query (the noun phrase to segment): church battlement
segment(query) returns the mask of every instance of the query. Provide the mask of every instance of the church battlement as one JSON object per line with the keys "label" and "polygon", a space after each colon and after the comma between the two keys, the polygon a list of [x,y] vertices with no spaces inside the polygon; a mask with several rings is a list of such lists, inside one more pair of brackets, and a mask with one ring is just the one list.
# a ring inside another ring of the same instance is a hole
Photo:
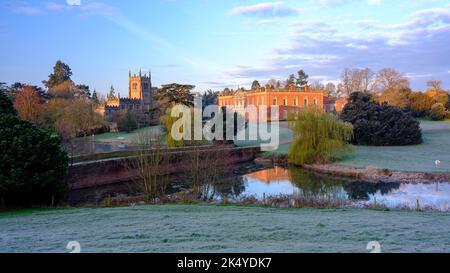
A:
{"label": "church battlement", "polygon": [[107,97],[105,105],[98,110],[103,112],[104,114],[111,115],[115,112],[119,111],[128,110],[138,110],[144,112],[150,111],[153,107],[153,96],[152,92],[151,71],[147,74],[142,74],[141,70],[139,70],[139,74],[131,74],[131,70],[129,73],[129,79],[128,96],[125,98],[120,97],[120,92],[116,97],[112,91],[112,95]]}

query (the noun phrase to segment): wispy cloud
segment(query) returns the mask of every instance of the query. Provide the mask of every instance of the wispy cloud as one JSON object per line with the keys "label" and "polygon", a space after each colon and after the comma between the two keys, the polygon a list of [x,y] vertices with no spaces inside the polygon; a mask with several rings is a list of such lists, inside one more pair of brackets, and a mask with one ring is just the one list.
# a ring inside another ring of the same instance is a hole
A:
{"label": "wispy cloud", "polygon": [[52,2],[49,2],[44,4],[44,8],[47,10],[60,11],[66,9],[68,7],[67,4],[64,4]]}
{"label": "wispy cloud", "polygon": [[37,5],[28,4],[16,7],[13,7],[13,12],[28,15],[34,15],[38,14],[45,15],[51,14],[53,12],[67,11],[71,11],[78,12],[82,16],[87,16],[101,14],[116,14],[116,15],[120,13],[118,8],[109,5],[102,2],[83,2],[79,5],[69,5],[64,1],[63,3],[59,2],[48,2]]}
{"label": "wispy cloud", "polygon": [[441,8],[437,9],[426,9],[415,12],[406,17],[409,21],[393,24],[377,24],[372,21],[363,21],[341,22],[343,24],[361,25],[365,28],[349,32],[334,31],[322,32],[332,26],[329,22],[317,20],[296,22],[289,25],[291,33],[295,33],[287,46],[276,48],[263,66],[258,68],[246,67],[236,67],[232,73],[235,77],[263,79],[268,79],[274,75],[288,75],[301,68],[306,70],[312,75],[322,75],[332,79],[338,78],[342,70],[346,67],[369,67],[375,70],[385,67],[393,67],[407,73],[409,77],[417,83],[421,82],[434,75],[446,75],[442,71],[447,71],[450,63],[450,35],[450,8]]}
{"label": "wispy cloud", "polygon": [[[361,2],[361,0],[311,0],[309,1],[317,5],[324,6],[340,5],[347,4]],[[364,0],[365,3],[371,6],[377,6],[382,4],[382,0]]]}
{"label": "wispy cloud", "polygon": [[241,6],[233,8],[228,14],[234,15],[238,15],[252,17],[283,17],[294,16],[299,14],[299,10],[293,8],[287,7],[281,2],[267,2],[253,5],[245,6]]}
{"label": "wispy cloud", "polygon": [[33,7],[29,6],[21,6],[13,9],[13,12],[21,14],[30,15],[34,15],[41,14],[42,11],[38,8]]}

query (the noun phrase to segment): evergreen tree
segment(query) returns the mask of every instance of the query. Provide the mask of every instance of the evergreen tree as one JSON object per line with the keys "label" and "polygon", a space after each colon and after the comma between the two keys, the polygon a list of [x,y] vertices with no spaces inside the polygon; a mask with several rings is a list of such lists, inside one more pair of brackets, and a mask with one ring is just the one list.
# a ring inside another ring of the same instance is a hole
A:
{"label": "evergreen tree", "polygon": [[308,76],[303,70],[299,70],[298,73],[298,78],[296,79],[296,83],[297,87],[303,87],[307,85],[308,83],[309,74]]}
{"label": "evergreen tree", "polygon": [[261,87],[260,83],[256,80],[254,80],[251,87],[252,90],[256,90],[256,89]]}
{"label": "evergreen tree", "polygon": [[391,106],[385,103],[381,104],[375,102],[370,94],[359,92],[355,92],[350,95],[349,102],[344,108],[340,116],[342,120],[352,123],[354,128],[354,134],[353,143],[360,145],[387,146],[404,145],[412,145],[422,143],[422,136],[419,122],[413,118],[412,113],[395,106]]}
{"label": "evergreen tree", "polygon": [[16,113],[11,102],[1,91],[0,94],[0,141],[0,198],[2,205],[11,206],[40,204],[50,204],[59,199],[64,192],[64,183],[61,181],[65,173],[68,161],[67,154],[60,149],[60,140],[52,132],[41,129],[29,122],[21,119]]}
{"label": "evergreen tree", "polygon": [[286,86],[284,87],[288,88],[293,84],[297,83],[296,82],[295,75],[293,74],[292,73],[286,81]]}
{"label": "evergreen tree", "polygon": [[97,104],[99,103],[99,99],[96,91],[94,88],[94,90],[91,97],[92,101]]}
{"label": "evergreen tree", "polygon": [[109,92],[108,97],[109,98],[114,98],[115,96],[115,90],[112,84]]}
{"label": "evergreen tree", "polygon": [[53,73],[49,75],[49,79],[47,81],[43,81],[43,84],[49,89],[50,89],[66,81],[71,81],[72,72],[70,67],[66,64],[59,60],[58,60],[55,65],[53,69]]}

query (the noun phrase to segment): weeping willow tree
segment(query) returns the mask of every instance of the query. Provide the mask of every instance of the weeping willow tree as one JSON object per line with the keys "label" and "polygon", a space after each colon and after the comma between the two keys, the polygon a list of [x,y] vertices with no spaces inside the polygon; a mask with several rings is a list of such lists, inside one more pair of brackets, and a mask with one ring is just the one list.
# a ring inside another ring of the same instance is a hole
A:
{"label": "weeping willow tree", "polygon": [[347,153],[351,152],[352,146],[348,143],[352,140],[353,128],[351,124],[339,120],[335,115],[316,109],[305,109],[301,111],[289,113],[288,117],[289,121],[289,127],[294,131],[295,139],[289,151],[289,162],[295,164],[328,163],[339,159]]}
{"label": "weeping willow tree", "polygon": [[174,117],[171,116],[171,112],[172,108],[167,108],[166,111],[165,115],[161,116],[160,120],[164,127],[167,133],[167,139],[166,137],[167,146],[172,148],[175,147],[180,147],[184,146],[184,141],[182,140],[175,140],[172,136],[172,127],[178,118]]}

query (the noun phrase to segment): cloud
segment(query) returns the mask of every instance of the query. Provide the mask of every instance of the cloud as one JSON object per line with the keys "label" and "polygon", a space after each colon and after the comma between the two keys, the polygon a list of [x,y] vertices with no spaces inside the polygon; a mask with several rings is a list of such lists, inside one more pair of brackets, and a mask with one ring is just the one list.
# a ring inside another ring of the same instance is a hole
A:
{"label": "cloud", "polygon": [[327,23],[321,21],[315,20],[311,20],[309,21],[302,21],[292,22],[290,25],[295,27],[297,33],[306,33],[326,35],[330,33],[334,33],[338,30],[333,26]]}
{"label": "cloud", "polygon": [[381,0],[368,0],[366,1],[368,5],[375,6],[381,5]]}
{"label": "cloud", "polygon": [[18,7],[13,10],[16,13],[28,15],[32,15],[41,14],[41,10],[37,8],[28,6],[21,6],[23,7]]}
{"label": "cloud", "polygon": [[89,3],[84,3],[79,6],[75,6],[80,10],[82,16],[96,15],[100,14],[113,15],[120,15],[120,9],[116,7],[112,6],[109,5],[102,2],[87,2]]}
{"label": "cloud", "polygon": [[311,75],[321,75],[333,79],[337,79],[344,68],[363,68],[367,67],[377,70],[386,67],[392,67],[407,74],[415,86],[423,86],[427,77],[436,76],[445,77],[450,61],[450,8],[421,10],[406,16],[410,20],[399,24],[378,25],[371,21],[360,22],[356,21],[343,23],[363,24],[365,28],[351,32],[330,31],[323,34],[322,30],[331,27],[329,23],[322,21],[295,22],[290,25],[295,31],[290,30],[293,35],[288,45],[273,49],[271,56],[268,56],[262,67],[252,68],[236,67],[232,74],[237,77],[247,78],[268,79],[274,75],[281,75],[281,80],[301,68],[305,70]]}
{"label": "cloud", "polygon": [[294,16],[300,14],[298,9],[291,8],[284,6],[283,2],[268,2],[247,6],[241,6],[233,8],[228,14],[234,15],[238,15],[250,17],[285,17]]}
{"label": "cloud", "polygon": [[63,10],[67,8],[67,5],[65,4],[58,3],[52,2],[48,2],[50,3],[45,3],[44,8],[48,10],[52,10],[57,11]]}
{"label": "cloud", "polygon": [[[64,3],[56,2],[47,2],[40,5],[33,5],[21,6],[13,8],[13,12],[28,15],[35,15],[39,14],[44,15],[48,14],[52,12],[61,11],[74,11],[78,12],[80,16],[86,16],[102,14],[118,15],[121,11],[117,8],[101,2],[91,2],[83,3],[79,5],[73,4],[73,0],[66,3],[64,0]],[[67,4],[70,2],[72,4]]]}
{"label": "cloud", "polygon": [[[310,0],[311,3],[316,4],[322,6],[328,6],[348,4],[354,3],[361,2],[360,0]],[[376,6],[381,5],[382,1],[383,0],[365,0],[365,3],[371,6]]]}

